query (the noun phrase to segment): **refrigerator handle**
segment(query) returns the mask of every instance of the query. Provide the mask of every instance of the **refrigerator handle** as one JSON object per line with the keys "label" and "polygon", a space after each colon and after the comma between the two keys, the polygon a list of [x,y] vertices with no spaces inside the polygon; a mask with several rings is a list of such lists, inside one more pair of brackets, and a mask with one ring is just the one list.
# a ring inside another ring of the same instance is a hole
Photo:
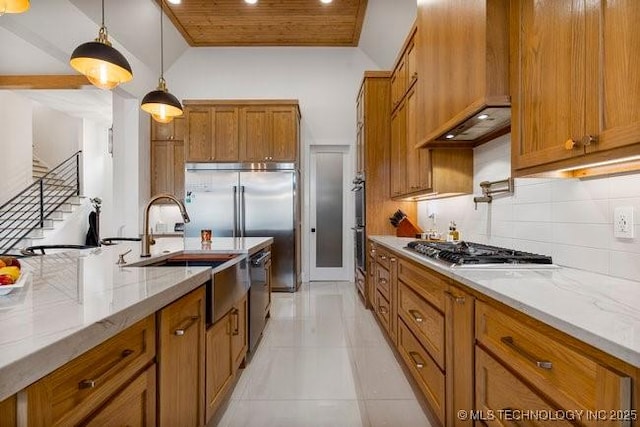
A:
{"label": "refrigerator handle", "polygon": [[233,196],[234,200],[233,207],[234,212],[233,213],[233,217],[234,221],[232,233],[233,238],[235,238],[237,233],[238,227],[238,198],[237,196],[238,188],[237,186],[233,186]]}
{"label": "refrigerator handle", "polygon": [[245,186],[240,186],[241,198],[241,222],[240,237],[245,237],[245,212],[246,214],[245,207]]}

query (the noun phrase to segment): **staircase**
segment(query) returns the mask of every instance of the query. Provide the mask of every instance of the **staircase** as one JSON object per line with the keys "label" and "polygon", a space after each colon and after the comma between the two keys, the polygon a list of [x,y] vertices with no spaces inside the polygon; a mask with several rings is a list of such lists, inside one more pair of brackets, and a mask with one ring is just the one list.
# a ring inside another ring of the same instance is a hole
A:
{"label": "staircase", "polygon": [[18,253],[18,248],[31,245],[36,240],[44,238],[46,231],[53,229],[56,222],[64,219],[67,214],[73,211],[74,207],[80,204],[80,198],[79,194],[80,184],[79,170],[81,151],[79,151],[49,171],[47,167],[34,157],[33,164],[34,183],[23,190],[13,198],[0,207],[0,254]]}

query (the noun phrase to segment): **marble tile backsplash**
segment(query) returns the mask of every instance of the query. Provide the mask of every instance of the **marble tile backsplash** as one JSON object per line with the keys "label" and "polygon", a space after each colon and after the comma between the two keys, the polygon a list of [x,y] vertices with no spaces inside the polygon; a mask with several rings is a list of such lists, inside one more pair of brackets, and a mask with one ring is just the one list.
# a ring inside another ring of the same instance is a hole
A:
{"label": "marble tile backsplash", "polygon": [[[514,248],[553,256],[554,263],[623,278],[640,281],[640,174],[586,179],[555,179],[523,178],[515,180],[515,191],[513,196],[497,196],[491,204],[481,203],[475,211],[472,195],[440,200],[418,202],[418,222],[423,229],[432,228],[432,221],[428,216],[434,212],[436,219],[436,228],[441,232],[446,232],[450,219],[455,221],[463,239]],[[480,195],[479,182],[500,180],[510,176],[510,135],[506,135],[489,143],[476,147],[474,155],[474,194]],[[635,239],[618,239],[613,236],[613,211],[618,206],[633,206],[635,210]]]}

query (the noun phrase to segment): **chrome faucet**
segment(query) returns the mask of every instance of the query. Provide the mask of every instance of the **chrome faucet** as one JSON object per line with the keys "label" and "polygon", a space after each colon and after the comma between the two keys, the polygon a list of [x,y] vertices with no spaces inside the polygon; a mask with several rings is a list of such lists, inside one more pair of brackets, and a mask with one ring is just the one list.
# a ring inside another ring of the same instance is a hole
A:
{"label": "chrome faucet", "polygon": [[149,228],[149,214],[151,206],[158,200],[165,198],[172,200],[179,208],[185,223],[191,222],[183,202],[172,195],[167,193],[161,193],[151,198],[145,208],[144,216],[142,241],[141,257],[150,257],[150,246],[156,243],[153,237],[153,235]]}

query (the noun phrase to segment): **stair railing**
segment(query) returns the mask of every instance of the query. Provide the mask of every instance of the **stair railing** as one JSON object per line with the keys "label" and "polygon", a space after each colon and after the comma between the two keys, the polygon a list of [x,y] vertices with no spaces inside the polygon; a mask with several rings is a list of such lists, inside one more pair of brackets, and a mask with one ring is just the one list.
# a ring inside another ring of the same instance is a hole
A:
{"label": "stair railing", "polygon": [[34,230],[38,228],[44,228],[47,219],[72,197],[80,195],[80,163],[82,151],[78,151],[55,167],[42,177],[27,187],[0,207],[0,253],[7,253]]}

